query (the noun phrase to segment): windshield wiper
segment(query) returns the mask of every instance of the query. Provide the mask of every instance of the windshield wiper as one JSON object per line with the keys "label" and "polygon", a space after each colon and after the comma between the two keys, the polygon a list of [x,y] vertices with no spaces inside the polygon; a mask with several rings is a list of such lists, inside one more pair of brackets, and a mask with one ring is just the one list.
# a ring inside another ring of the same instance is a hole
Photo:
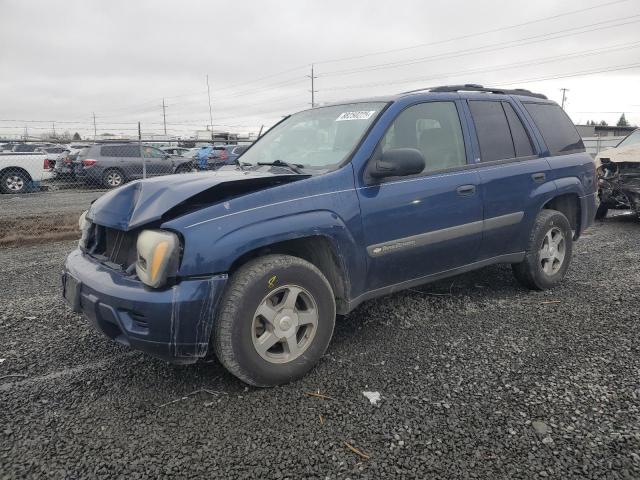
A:
{"label": "windshield wiper", "polygon": [[290,169],[294,172],[300,174],[304,173],[300,170],[305,166],[301,164],[297,164],[281,161],[283,160],[276,160],[272,162],[258,162],[258,165],[265,166],[275,166],[286,167]]}

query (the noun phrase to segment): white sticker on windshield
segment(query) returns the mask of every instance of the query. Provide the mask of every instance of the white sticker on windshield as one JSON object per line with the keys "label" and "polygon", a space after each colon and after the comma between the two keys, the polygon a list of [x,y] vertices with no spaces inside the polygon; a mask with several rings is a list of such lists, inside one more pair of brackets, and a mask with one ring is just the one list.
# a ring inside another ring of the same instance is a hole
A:
{"label": "white sticker on windshield", "polygon": [[359,120],[366,120],[372,117],[377,111],[353,111],[351,112],[344,112],[340,114],[336,121]]}

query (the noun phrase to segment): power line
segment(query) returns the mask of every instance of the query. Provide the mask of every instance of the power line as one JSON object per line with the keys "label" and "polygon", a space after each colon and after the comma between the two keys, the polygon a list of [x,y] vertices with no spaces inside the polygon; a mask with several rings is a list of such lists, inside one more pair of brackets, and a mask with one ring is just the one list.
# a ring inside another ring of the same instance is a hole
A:
{"label": "power line", "polygon": [[[640,14],[638,14],[577,27],[561,30],[554,32],[536,35],[506,42],[499,42],[483,46],[466,49],[440,54],[394,62],[390,62],[349,69],[339,70],[333,71],[317,75],[320,77],[342,75],[389,68],[393,68],[438,60],[447,59],[478,53],[484,53],[492,51],[532,44],[585,33],[637,23],[640,19]],[[635,18],[636,20],[623,22],[612,25],[603,25],[609,23],[632,19]],[[587,29],[583,31],[579,32],[569,33],[581,29]],[[596,28],[586,28],[596,26]],[[545,38],[553,35],[551,38]]]}
{"label": "power line", "polygon": [[503,82],[494,84],[495,86],[510,85],[543,81],[589,75],[601,73],[608,73],[618,71],[640,68],[640,63],[633,64],[630,64],[614,66],[605,69],[593,70],[587,70],[568,74],[564,74],[555,76],[551,76],[532,78]]}
{"label": "power line", "polygon": [[470,34],[463,35],[433,42],[429,42],[406,47],[392,49],[364,54],[314,62],[318,64],[334,63],[343,61],[352,60],[374,56],[420,48],[429,46],[433,46],[474,37],[503,31],[550,20],[608,6],[629,1],[630,0],[617,0],[581,9],[571,11],[521,23]]}
{"label": "power line", "polygon": [[531,66],[554,62],[560,60],[566,60],[599,55],[625,49],[631,49],[640,47],[640,42],[629,42],[631,43],[618,44],[593,50],[589,50],[521,62],[516,62],[487,67],[435,74],[433,75],[416,77],[393,81],[362,84],[355,84],[326,88],[321,91],[329,91],[393,85],[400,84],[413,83],[419,81],[436,80],[450,77],[495,71],[509,69],[519,67]]}

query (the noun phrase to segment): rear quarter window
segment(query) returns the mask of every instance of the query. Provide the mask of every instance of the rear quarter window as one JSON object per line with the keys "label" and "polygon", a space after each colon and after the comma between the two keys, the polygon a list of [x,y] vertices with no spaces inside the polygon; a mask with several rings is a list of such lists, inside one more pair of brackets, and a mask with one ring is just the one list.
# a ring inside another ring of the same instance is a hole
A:
{"label": "rear quarter window", "polygon": [[110,146],[105,146],[101,147],[100,155],[104,157],[140,157],[139,147],[135,145],[114,145]]}
{"label": "rear quarter window", "polygon": [[533,119],[541,134],[549,150],[551,155],[561,155],[585,151],[584,145],[573,123],[559,105],[553,104],[531,103],[524,103],[524,106]]}

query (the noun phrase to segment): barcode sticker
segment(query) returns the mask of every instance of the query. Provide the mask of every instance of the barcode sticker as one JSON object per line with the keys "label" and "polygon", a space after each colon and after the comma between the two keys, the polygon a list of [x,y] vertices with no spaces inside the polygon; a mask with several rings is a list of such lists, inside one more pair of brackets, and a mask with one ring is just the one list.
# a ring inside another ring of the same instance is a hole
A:
{"label": "barcode sticker", "polygon": [[354,111],[352,112],[344,112],[340,114],[336,121],[361,120],[366,120],[372,117],[377,111]]}

